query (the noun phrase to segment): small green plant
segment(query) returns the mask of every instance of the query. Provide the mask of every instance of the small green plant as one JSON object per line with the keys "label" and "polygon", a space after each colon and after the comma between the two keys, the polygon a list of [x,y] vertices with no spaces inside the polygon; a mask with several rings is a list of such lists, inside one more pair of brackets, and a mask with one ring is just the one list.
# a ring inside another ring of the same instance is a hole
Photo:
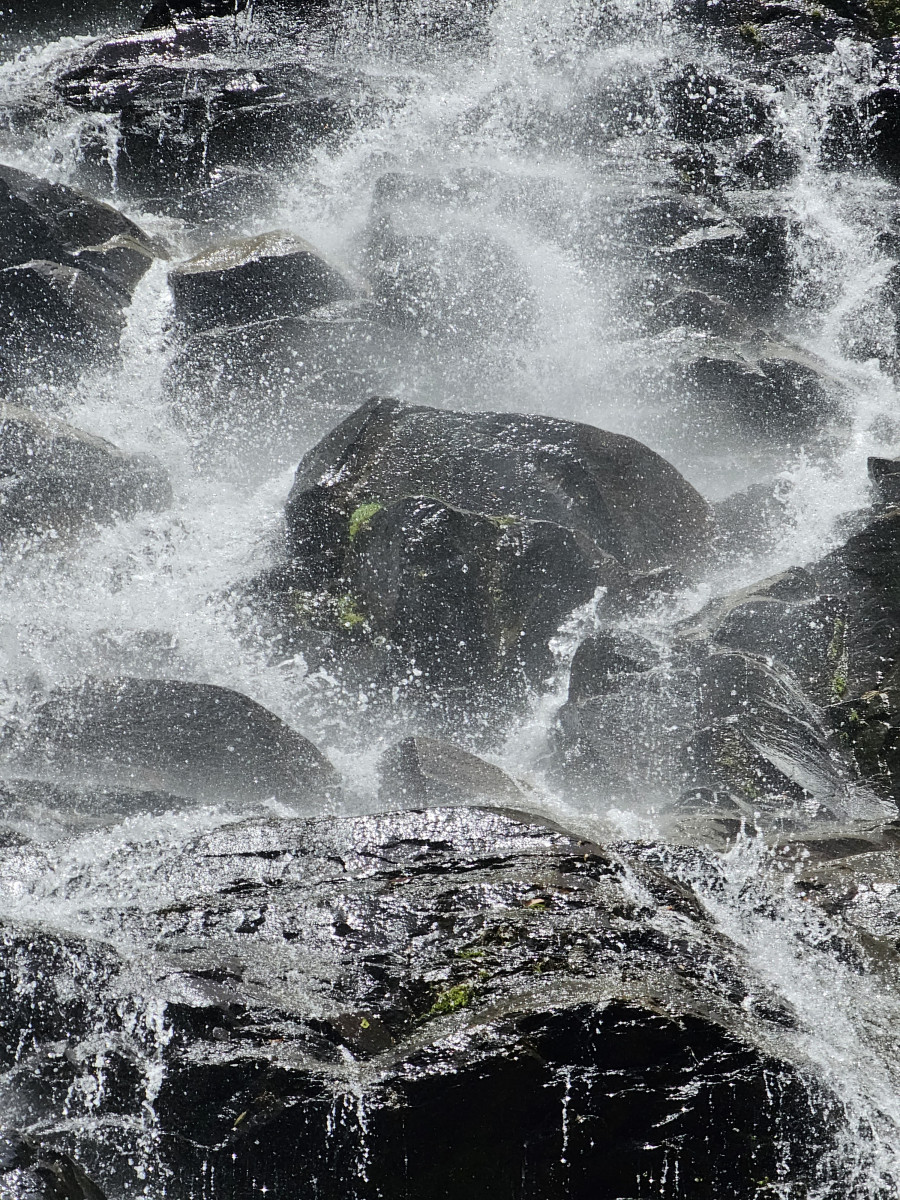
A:
{"label": "small green plant", "polygon": [[744,23],[739,28],[739,33],[742,38],[747,41],[758,45],[761,41],[760,31],[756,25],[751,23]]}
{"label": "small green plant", "polygon": [[476,959],[484,956],[486,952],[485,949],[477,947],[470,947],[456,951],[456,957],[463,959]]}
{"label": "small green plant", "polygon": [[872,0],[870,5],[879,33],[885,36],[891,36],[900,33],[900,0]]}
{"label": "small green plant", "polygon": [[449,988],[438,995],[428,1012],[427,1016],[432,1017],[449,1014],[465,1007],[470,1003],[474,993],[474,985],[467,983],[462,983]]}
{"label": "small green plant", "polygon": [[346,630],[351,631],[364,624],[366,620],[365,614],[360,609],[354,597],[347,595],[339,596],[334,607],[338,623]]}
{"label": "small green plant", "polygon": [[383,507],[382,503],[371,501],[359,505],[350,516],[348,528],[350,542],[352,542],[360,532],[368,527],[372,519]]}

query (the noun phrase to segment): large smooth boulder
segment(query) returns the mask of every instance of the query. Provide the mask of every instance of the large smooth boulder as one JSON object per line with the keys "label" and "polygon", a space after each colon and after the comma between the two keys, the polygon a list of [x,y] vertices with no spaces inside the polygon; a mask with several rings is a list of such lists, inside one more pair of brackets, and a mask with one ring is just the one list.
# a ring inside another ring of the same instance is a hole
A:
{"label": "large smooth boulder", "polygon": [[712,530],[708,505],[669,463],[635,440],[570,422],[512,414],[451,412],[377,399],[368,402],[321,441],[300,463],[286,507],[286,560],[258,587],[277,596],[287,633],[309,643],[311,631],[336,630],[339,640],[329,651],[338,658],[349,640],[369,646],[382,665],[363,668],[386,683],[394,676],[407,677],[411,665],[425,677],[422,683],[486,713],[517,706],[527,688],[541,685],[555,665],[550,644],[562,621],[604,584],[645,569],[698,563]]}
{"label": "large smooth boulder", "polygon": [[143,510],[159,511],[171,501],[171,487],[163,467],[149,455],[127,454],[108,442],[52,418],[41,417],[25,408],[0,404],[0,545],[7,547],[15,542],[52,540],[91,525],[131,517]]}
{"label": "large smooth boulder", "polygon": [[175,267],[168,276],[174,299],[176,319],[186,332],[193,333],[221,326],[229,327],[272,318],[301,315],[319,306],[351,298],[350,282],[308,242],[285,231],[275,231],[213,248]]}
{"label": "large smooth boulder", "polygon": [[320,800],[336,787],[337,777],[327,760],[310,742],[252,699],[226,688],[184,681],[127,678],[112,680],[89,680],[76,687],[55,690],[16,726],[9,726],[0,745],[0,769],[8,777],[92,783],[96,786],[165,792],[176,796],[215,801],[264,800],[273,796],[288,802]]}
{"label": "large smooth boulder", "polygon": [[586,540],[600,559],[607,555],[627,569],[639,571],[664,566],[689,567],[701,560],[711,532],[711,510],[705,501],[669,462],[636,440],[581,424],[548,417],[505,413],[465,413],[373,398],[321,441],[300,463],[286,507],[288,553],[314,585],[340,574],[342,553],[351,547],[350,524],[354,512],[369,504],[385,505],[410,496],[427,496],[463,511],[499,521],[513,519],[552,523]]}
{"label": "large smooth boulder", "polygon": [[[165,1037],[153,1043],[160,1084],[154,1094],[154,1149],[167,1184],[187,1196],[209,1178],[233,1200],[271,1192],[339,1198],[364,1191],[391,1200],[447,1200],[462,1193],[477,1200],[577,1200],[645,1191],[676,1200],[687,1177],[697,1200],[756,1197],[760,1178],[776,1178],[787,1141],[795,1182],[814,1172],[830,1124],[807,1074],[763,1047],[789,1045],[794,1016],[705,916],[692,891],[648,860],[646,846],[609,851],[533,819],[467,807],[369,817],[255,820],[227,825],[166,846],[162,871],[158,845],[133,846],[113,888],[83,904],[90,878],[71,879],[67,905],[91,909],[88,936],[5,923],[0,938],[0,1054],[7,1063],[25,1060],[42,1087],[25,1108],[48,1124],[63,1104],[71,1118],[85,1110],[98,1030],[105,1034],[103,1117],[126,1124],[145,1102],[142,1074],[129,1070],[133,995],[165,1004]],[[81,1152],[89,1153],[105,1123],[75,1121]],[[41,854],[17,849],[17,881],[39,868]],[[128,1178],[127,1147],[112,1143],[104,1156]],[[68,1051],[48,1058],[62,1038]]]}
{"label": "large smooth boulder", "polygon": [[0,353],[0,381],[9,389],[83,367],[108,363],[115,354],[124,324],[124,313],[134,288],[159,252],[157,245],[119,211],[71,189],[9,167],[0,165],[0,322],[16,335],[4,337]]}

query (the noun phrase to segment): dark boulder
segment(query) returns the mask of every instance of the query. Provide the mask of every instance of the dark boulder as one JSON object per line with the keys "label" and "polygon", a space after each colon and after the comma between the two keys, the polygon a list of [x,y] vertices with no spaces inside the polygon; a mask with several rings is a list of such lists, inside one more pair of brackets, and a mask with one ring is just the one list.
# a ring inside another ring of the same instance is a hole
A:
{"label": "dark boulder", "polygon": [[89,48],[80,64],[58,78],[55,85],[60,98],[74,109],[118,118],[114,175],[107,142],[88,137],[81,148],[84,170],[95,185],[117,186],[123,194],[141,197],[152,206],[194,219],[235,214],[267,192],[270,171],[288,166],[345,125],[352,105],[349,80],[315,66],[294,62],[244,69],[217,64],[215,57],[233,53],[233,22],[208,20],[159,31],[148,31]]}
{"label": "dark boulder", "polygon": [[41,380],[47,375],[109,362],[115,354],[124,324],[124,313],[134,288],[158,253],[158,248],[136,225],[114,209],[68,188],[8,167],[0,166],[0,319],[6,329],[15,329],[15,337],[6,337],[0,350],[0,379],[8,389]]}
{"label": "dark boulder", "polygon": [[722,138],[732,138],[767,130],[772,120],[771,105],[760,91],[736,79],[712,74],[694,65],[688,65],[662,87],[662,97],[668,111],[670,128],[674,136],[683,141],[706,142]]}
{"label": "dark boulder", "polygon": [[900,460],[870,456],[867,461],[868,474],[879,500],[883,503],[889,505],[895,505],[900,504]]}
{"label": "dark boulder", "polygon": [[[95,1066],[79,1049],[84,1038],[104,1029],[109,1047],[102,1116],[127,1125],[145,1102],[140,1079],[122,1074],[131,1042],[129,997],[149,983],[166,1006],[166,1035],[158,1047],[159,1083],[154,1094],[154,1142],[170,1187],[187,1196],[211,1176],[224,1194],[239,1200],[267,1191],[339,1199],[364,1189],[387,1200],[446,1200],[462,1192],[475,1199],[576,1200],[646,1191],[675,1200],[686,1176],[698,1200],[729,1194],[751,1200],[761,1178],[776,1178],[786,1139],[792,1147],[791,1179],[807,1179],[829,1137],[824,1099],[792,1064],[758,1047],[785,1044],[794,1017],[745,966],[688,889],[626,847],[614,854],[549,826],[482,809],[464,807],[372,817],[250,821],[209,831],[169,849],[162,875],[137,847],[132,870],[159,889],[160,903],[128,908],[128,961],[103,942],[105,928],[120,931],[127,876],[94,914],[96,939],[87,941],[6,923],[0,939],[3,1053],[45,1075],[45,1120],[64,1104],[71,1120],[91,1101],[79,1083]],[[68,1045],[52,1082],[38,1055],[61,1039]],[[89,1152],[103,1121],[74,1122],[82,1152]],[[65,992],[56,987],[57,973],[69,965]]]}
{"label": "dark boulder", "polygon": [[155,30],[185,22],[214,17],[236,16],[247,8],[248,0],[155,0],[141,22],[141,30]]}
{"label": "dark boulder", "polygon": [[158,510],[170,503],[171,490],[165,470],[149,455],[128,455],[110,443],[51,418],[43,418],[23,408],[3,404],[0,408],[0,544],[7,547],[17,541],[52,540],[90,525],[131,517],[143,510]]}
{"label": "dark boulder", "polygon": [[701,559],[711,531],[710,507],[672,465],[636,440],[581,424],[545,417],[514,414],[453,412],[377,399],[367,402],[319,443],[300,463],[286,508],[288,553],[314,587],[340,574],[342,554],[351,546],[351,517],[365,505],[384,505],[407,496],[432,496],[448,505],[501,523],[508,519],[553,523],[587,540],[599,558],[609,555],[624,567],[639,571],[665,565],[687,567]]}
{"label": "dark boulder", "polygon": [[762,340],[754,340],[744,343],[712,343],[707,351],[685,362],[678,372],[687,394],[680,400],[695,412],[698,427],[710,438],[715,439],[731,428],[760,441],[795,444],[803,442],[844,417],[844,386],[829,371],[825,363],[796,348]]}
{"label": "dark boulder", "polygon": [[749,315],[757,317],[772,313],[785,303],[790,294],[793,271],[793,235],[799,229],[796,220],[790,216],[776,212],[750,212],[746,215],[714,225],[691,230],[670,244],[661,246],[655,252],[656,267],[682,288],[695,289],[727,297],[730,302],[741,305]]}
{"label": "dark boulder", "polygon": [[252,699],[228,689],[200,683],[132,678],[115,680],[90,680],[79,686],[54,691],[15,726],[6,727],[2,749],[2,769],[6,777],[77,781],[102,787],[153,790],[201,800],[261,800],[274,796],[287,802],[319,800],[337,786],[336,774],[318,750],[306,739]]}
{"label": "dark boulder", "polygon": [[317,307],[350,298],[351,288],[346,278],[309,243],[285,231],[276,231],[213,248],[177,266],[170,272],[169,279],[174,298],[176,319],[186,332],[194,333],[220,326],[239,326],[251,322],[305,313]]}
{"label": "dark boulder", "polygon": [[759,552],[760,548],[773,543],[776,537],[792,524],[792,518],[789,504],[791,487],[785,481],[777,479],[768,481],[757,481],[713,504],[716,521],[716,546],[719,554],[726,559],[740,559]]}
{"label": "dark boulder", "polygon": [[0,1187],[11,1200],[99,1200],[105,1200],[104,1195],[69,1155],[39,1145],[31,1138],[12,1131],[2,1131],[0,1135]]}
{"label": "dark boulder", "polygon": [[510,414],[450,412],[373,399],[335,429],[300,463],[286,509],[286,562],[258,585],[265,594],[275,590],[289,629],[303,640],[306,626],[338,623],[362,642],[389,647],[405,675],[411,661],[435,687],[468,694],[471,703],[500,711],[506,702],[518,704],[523,687],[539,685],[554,666],[550,643],[564,617],[591,598],[597,587],[634,571],[699,562],[711,533],[709,507],[671,465],[635,440],[569,422]]}
{"label": "dark boulder", "polygon": [[385,803],[392,806],[403,804],[436,806],[477,802],[499,806],[515,807],[523,802],[525,792],[504,770],[452,744],[428,737],[416,736],[404,739],[389,749],[380,762],[380,796]]}

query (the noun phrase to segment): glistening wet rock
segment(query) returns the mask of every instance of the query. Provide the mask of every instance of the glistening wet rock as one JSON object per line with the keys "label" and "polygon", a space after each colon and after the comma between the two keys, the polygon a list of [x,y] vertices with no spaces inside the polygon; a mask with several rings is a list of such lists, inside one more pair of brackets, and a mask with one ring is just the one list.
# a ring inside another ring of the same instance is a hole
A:
{"label": "glistening wet rock", "polygon": [[136,285],[160,251],[156,244],[117,210],[73,190],[10,167],[0,166],[0,321],[8,332],[0,349],[0,380],[8,390],[55,374],[63,378],[82,367],[107,363],[114,357],[124,324],[124,312]]}
{"label": "glistening wet rock", "polygon": [[[268,172],[289,166],[345,126],[354,101],[350,79],[313,63],[287,62],[246,69],[215,62],[217,55],[231,56],[235,34],[233,20],[212,18],[169,29],[150,30],[89,48],[80,63],[55,81],[58,96],[70,107],[101,117],[95,136],[86,131],[82,147],[83,173],[96,184],[116,185],[126,194],[143,198],[150,204],[194,219],[239,212],[268,190]],[[116,152],[111,156],[103,117],[115,116]]]}
{"label": "glistening wet rock", "polygon": [[627,569],[641,570],[666,565],[687,568],[701,559],[711,533],[711,508],[670,463],[636,440],[573,422],[521,414],[455,412],[377,399],[367,402],[319,443],[300,463],[286,509],[288,554],[314,587],[340,574],[341,556],[351,547],[351,517],[367,505],[384,505],[408,496],[429,496],[458,509],[501,522],[507,518],[553,523],[587,540],[599,557],[610,556]]}
{"label": "glistening wet rock", "polygon": [[340,656],[349,636],[372,653],[366,670],[398,684],[414,668],[437,691],[484,711],[518,705],[526,688],[540,684],[554,666],[550,643],[564,617],[591,598],[598,586],[633,570],[696,563],[711,533],[710,508],[670,464],[636,441],[570,422],[509,414],[449,412],[373,399],[335,429],[301,462],[286,506],[286,561],[256,585],[258,593],[275,600],[284,632],[307,646],[332,630],[331,652]]}
{"label": "glistening wet rock", "polygon": [[0,1185],[11,1200],[68,1200],[105,1200],[104,1194],[87,1176],[78,1164],[66,1154],[43,1147],[32,1139],[13,1131],[1,1131],[0,1136]]}
{"label": "glistening wet rock", "polygon": [[0,749],[0,768],[7,777],[55,781],[67,780],[104,787],[160,791],[204,801],[263,800],[275,797],[287,803],[321,801],[339,786],[335,771],[314,745],[252,699],[223,687],[182,681],[128,678],[113,680],[89,680],[74,688],[56,689],[15,725],[7,726]]}
{"label": "glistening wet rock", "polygon": [[41,417],[27,409],[0,404],[0,544],[54,541],[90,526],[133,516],[143,510],[159,511],[171,501],[171,486],[163,467],[149,455],[128,455],[108,442],[52,418]]}
{"label": "glistening wet rock", "polygon": [[176,319],[186,332],[193,333],[220,326],[230,327],[271,318],[301,315],[317,307],[350,298],[351,285],[341,272],[308,242],[285,231],[275,231],[212,248],[170,271],[169,280],[174,299]]}
{"label": "glistening wet rock", "polygon": [[[134,995],[150,976],[166,1004],[166,1038],[154,1048],[164,1069],[154,1100],[155,1140],[171,1185],[188,1195],[211,1173],[234,1200],[277,1189],[338,1199],[365,1187],[386,1200],[471,1197],[558,1200],[647,1190],[675,1200],[686,1175],[700,1200],[729,1193],[751,1200],[761,1177],[776,1177],[785,1140],[792,1144],[791,1179],[806,1178],[828,1138],[823,1097],[789,1064],[760,1049],[792,1026],[793,1017],[741,964],[733,947],[715,931],[691,891],[628,846],[612,853],[536,821],[481,809],[457,808],[371,817],[249,821],[201,834],[169,850],[164,878],[152,873],[158,901],[129,904],[129,880],[147,875],[138,845],[105,914],[96,905],[94,934],[88,940],[44,935],[7,923],[3,931],[2,1044],[8,1061],[27,1055],[49,1094],[68,1092],[80,1113],[92,1064],[84,1050],[93,1029],[105,1029],[111,1039],[101,1111],[109,1122],[141,1111],[140,1080],[124,1070],[135,1032],[125,1028]],[[128,937],[128,962],[104,942],[107,928]],[[61,1036],[69,1049],[50,1067],[39,1052]],[[95,1120],[79,1127],[82,1150],[103,1134]],[[71,986],[63,997],[52,985],[56,970],[68,963]]]}

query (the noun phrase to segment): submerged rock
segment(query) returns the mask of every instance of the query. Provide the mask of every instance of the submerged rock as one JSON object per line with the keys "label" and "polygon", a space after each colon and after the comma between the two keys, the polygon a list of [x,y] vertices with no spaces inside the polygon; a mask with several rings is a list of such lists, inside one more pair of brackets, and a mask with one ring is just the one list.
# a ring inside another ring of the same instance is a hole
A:
{"label": "submerged rock", "polygon": [[189,334],[219,326],[239,326],[250,322],[305,313],[317,307],[351,297],[350,282],[309,243],[285,231],[276,231],[220,246],[205,252],[174,268],[168,276],[175,303],[175,318]]}
{"label": "submerged rock", "polygon": [[[168,1004],[154,1107],[156,1144],[170,1185],[187,1195],[211,1175],[234,1200],[274,1190],[339,1198],[358,1190],[362,1162],[367,1189],[387,1200],[428,1200],[453,1195],[558,1200],[647,1190],[675,1200],[686,1176],[699,1200],[729,1192],[751,1200],[761,1177],[777,1177],[785,1140],[792,1144],[791,1179],[805,1179],[829,1138],[820,1099],[794,1067],[759,1049],[790,1029],[793,1016],[741,967],[733,949],[708,923],[693,894],[627,847],[614,854],[537,822],[468,807],[374,817],[252,821],[204,833],[168,852],[159,903],[128,907],[129,964],[102,942],[105,920],[119,928],[123,895],[118,889],[93,941],[26,932],[6,923],[0,945],[4,966],[2,1045],[8,1062],[22,1052],[21,1029],[32,1029],[33,1053],[62,1035],[73,1048],[45,1077],[44,1100],[55,1094],[79,1110],[93,1064],[78,1048],[93,1028],[110,1036],[103,1111],[111,1121],[141,1111],[141,1080],[126,1073],[128,998],[148,974]],[[55,971],[71,963],[67,995],[54,989]],[[98,1126],[85,1121],[79,1135],[88,1148]],[[146,877],[139,851],[132,870]]]}
{"label": "submerged rock", "polygon": [[127,678],[115,680],[90,680],[77,687],[55,690],[16,726],[7,728],[0,750],[0,768],[7,777],[79,782],[84,785],[154,791],[209,801],[282,799],[286,802],[320,800],[337,786],[336,773],[314,745],[252,699],[225,688],[183,681]]}
{"label": "submerged rock", "polygon": [[128,455],[108,442],[52,418],[40,417],[29,410],[11,405],[0,405],[0,545],[8,546],[17,541],[57,539],[87,526],[130,517],[143,510],[159,511],[171,501],[171,490],[167,475],[159,463],[148,455]]}

